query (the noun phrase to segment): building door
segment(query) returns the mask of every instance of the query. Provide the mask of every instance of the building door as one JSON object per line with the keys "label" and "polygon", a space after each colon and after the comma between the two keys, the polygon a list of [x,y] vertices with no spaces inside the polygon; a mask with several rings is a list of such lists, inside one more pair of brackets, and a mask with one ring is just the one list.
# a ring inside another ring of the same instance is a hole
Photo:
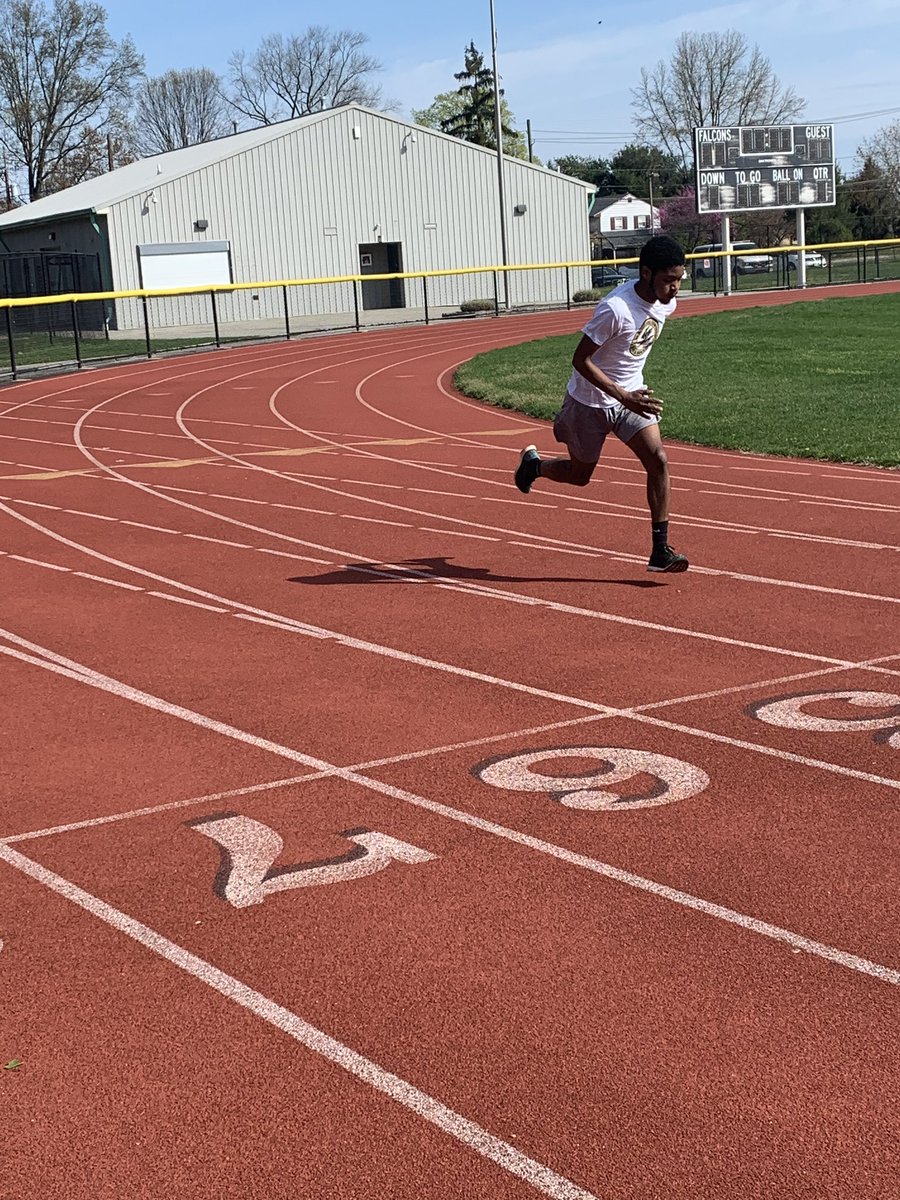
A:
{"label": "building door", "polygon": [[[386,243],[359,244],[359,273],[364,276],[369,275],[390,274],[402,272],[402,244],[398,242]],[[362,284],[362,306],[365,310],[406,307],[404,280],[373,280]]]}

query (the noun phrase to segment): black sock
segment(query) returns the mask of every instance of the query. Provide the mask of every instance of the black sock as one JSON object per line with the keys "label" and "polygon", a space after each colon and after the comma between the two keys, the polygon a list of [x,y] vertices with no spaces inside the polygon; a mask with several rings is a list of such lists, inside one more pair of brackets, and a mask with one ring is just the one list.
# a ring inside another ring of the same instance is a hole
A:
{"label": "black sock", "polygon": [[656,523],[652,523],[652,540],[654,548],[662,548],[667,544],[668,538],[668,520]]}

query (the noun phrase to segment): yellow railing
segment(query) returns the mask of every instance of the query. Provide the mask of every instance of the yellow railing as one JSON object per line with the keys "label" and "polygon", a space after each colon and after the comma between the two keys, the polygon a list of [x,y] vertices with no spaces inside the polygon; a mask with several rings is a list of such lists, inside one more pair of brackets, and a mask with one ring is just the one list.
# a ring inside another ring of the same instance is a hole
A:
{"label": "yellow railing", "polygon": [[[378,274],[356,274],[224,284],[211,284],[162,289],[131,289],[84,293],[69,293],[23,298],[0,298],[0,308],[21,308],[40,305],[125,299],[144,299],[231,293],[250,290],[381,281],[438,278],[464,275],[559,270],[638,263],[640,258],[636,257],[516,264],[495,264],[446,269]],[[685,255],[688,262],[697,259],[786,254],[797,253],[799,248],[795,244]],[[805,251],[835,251],[877,247],[900,246],[900,237],[842,242],[808,244],[803,247]]]}

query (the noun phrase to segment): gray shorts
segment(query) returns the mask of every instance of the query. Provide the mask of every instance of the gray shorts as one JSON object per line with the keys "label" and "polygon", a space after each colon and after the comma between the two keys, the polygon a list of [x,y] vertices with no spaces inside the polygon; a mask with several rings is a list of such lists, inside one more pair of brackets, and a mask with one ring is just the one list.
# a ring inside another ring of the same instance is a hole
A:
{"label": "gray shorts", "polygon": [[607,434],[612,432],[625,444],[639,431],[658,422],[658,416],[641,416],[616,403],[613,407],[595,408],[580,403],[567,393],[562,407],[555,418],[553,428],[555,439],[566,445],[572,457],[584,463],[597,463]]}

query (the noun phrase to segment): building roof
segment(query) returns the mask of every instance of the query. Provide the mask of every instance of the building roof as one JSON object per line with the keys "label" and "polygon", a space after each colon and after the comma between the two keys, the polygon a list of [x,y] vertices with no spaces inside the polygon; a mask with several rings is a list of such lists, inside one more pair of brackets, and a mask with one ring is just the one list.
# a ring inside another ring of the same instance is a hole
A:
{"label": "building roof", "polygon": [[[192,173],[290,135],[296,131],[348,111],[356,111],[378,116],[410,129],[422,128],[393,116],[351,104],[221,137],[211,141],[141,159],[0,215],[0,229],[31,224],[94,212],[102,212],[119,202],[147,191],[152,187]],[[590,193],[594,186],[568,176],[557,176],[569,182],[579,184]],[[460,140],[428,128],[427,133],[456,142]],[[519,160],[511,160],[524,167],[541,171],[545,168]],[[466,143],[473,151],[494,154],[492,150]]]}
{"label": "building roof", "polygon": [[636,201],[649,207],[649,202],[629,192],[625,192],[617,195],[601,196],[597,196],[594,201],[591,211],[591,215],[598,214],[607,208],[622,201]]}

